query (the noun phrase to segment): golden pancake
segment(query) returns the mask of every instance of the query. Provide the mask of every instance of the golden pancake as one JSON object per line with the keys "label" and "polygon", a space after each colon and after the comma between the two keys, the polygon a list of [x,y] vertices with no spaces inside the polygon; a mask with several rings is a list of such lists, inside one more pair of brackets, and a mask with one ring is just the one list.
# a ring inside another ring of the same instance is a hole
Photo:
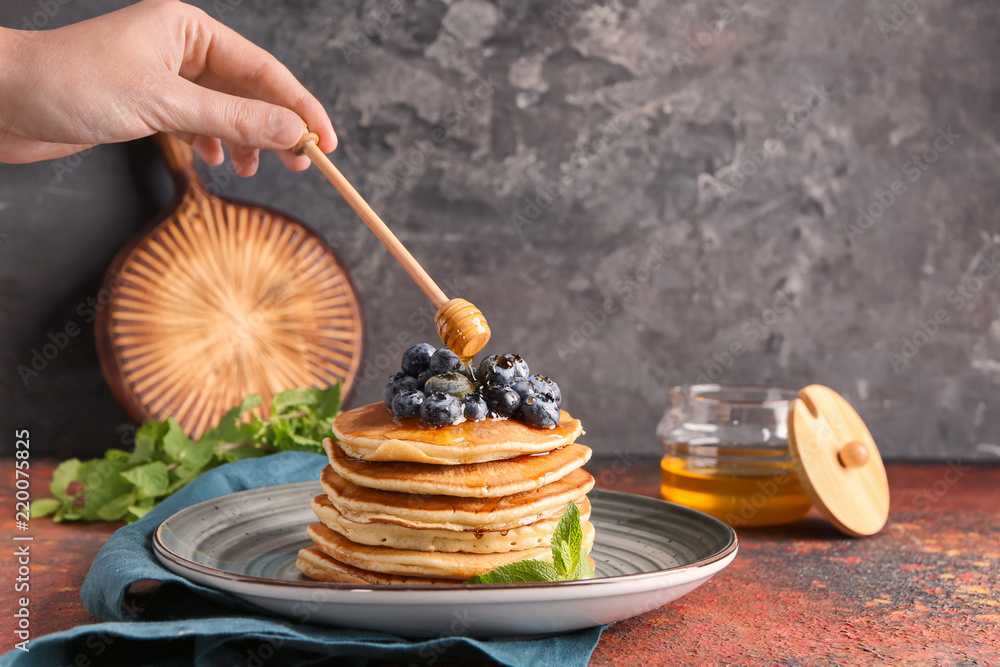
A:
{"label": "golden pancake", "polygon": [[[415,576],[450,579],[461,581],[509,563],[529,559],[552,560],[551,548],[530,548],[518,551],[491,554],[426,552],[356,544],[320,523],[313,523],[308,528],[309,534],[318,549],[338,561],[365,570],[405,576]],[[593,544],[594,528],[590,521],[582,522],[584,547],[589,551]]]}
{"label": "golden pancake", "polygon": [[579,421],[563,411],[558,425],[551,429],[533,427],[514,420],[487,419],[479,422],[468,421],[455,425],[433,427],[423,424],[417,417],[396,419],[383,403],[374,403],[342,413],[334,421],[333,432],[344,452],[351,457],[368,461],[403,461],[444,465],[466,464],[505,459],[526,454],[547,452],[572,443],[583,432]]}
{"label": "golden pancake", "polygon": [[358,523],[389,523],[416,529],[500,531],[533,523],[541,519],[558,516],[567,505],[580,499],[593,487],[594,479],[588,472],[578,468],[564,477],[538,489],[498,498],[462,498],[450,496],[401,493],[367,488],[354,484],[340,476],[328,465],[323,469],[321,477],[322,485],[332,504],[345,519]]}
{"label": "golden pancake", "polygon": [[[324,525],[355,543],[406,550],[477,553],[501,553],[535,547],[550,547],[552,535],[559,521],[559,517],[544,519],[529,525],[502,531],[451,531],[427,529],[414,529],[387,523],[355,523],[344,518],[324,494],[313,498],[312,508],[317,517]],[[581,520],[589,519],[591,508],[587,497],[582,497],[576,504],[580,510]]]}
{"label": "golden pancake", "polygon": [[324,553],[314,546],[299,550],[296,562],[297,569],[309,578],[318,581],[336,583],[345,583],[367,585],[371,584],[382,585],[413,585],[454,584],[455,580],[395,575],[366,571],[340,562]]}
{"label": "golden pancake", "polygon": [[360,486],[388,491],[468,497],[499,497],[536,489],[565,476],[573,470],[582,467],[591,457],[591,449],[581,444],[571,444],[545,454],[519,456],[508,460],[446,466],[423,463],[403,462],[372,462],[348,457],[332,438],[326,438],[323,443],[333,469],[340,476]]}

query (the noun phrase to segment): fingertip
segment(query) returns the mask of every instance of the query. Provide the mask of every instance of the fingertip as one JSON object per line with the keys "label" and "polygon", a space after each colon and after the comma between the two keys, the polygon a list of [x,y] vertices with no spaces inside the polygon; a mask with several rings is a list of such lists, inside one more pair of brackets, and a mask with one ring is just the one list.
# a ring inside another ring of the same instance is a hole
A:
{"label": "fingertip", "polygon": [[207,165],[215,167],[220,165],[224,161],[224,157],[221,157],[211,152],[207,152],[198,147],[194,147],[195,152]]}
{"label": "fingertip", "polygon": [[205,163],[211,166],[217,166],[223,163],[226,158],[219,139],[202,135],[196,135],[191,143],[194,150],[201,158]]}
{"label": "fingertip", "polygon": [[310,159],[306,157],[302,156],[293,156],[293,160],[291,161],[290,168],[295,171],[303,171],[309,168],[312,163]]}
{"label": "fingertip", "polygon": [[337,134],[332,125],[329,128],[329,132],[323,135],[320,142],[320,149],[325,153],[333,152],[339,144],[339,139]]}
{"label": "fingertip", "polygon": [[238,148],[234,149],[231,146],[230,151],[232,165],[237,174],[242,177],[248,177],[252,176],[257,172],[259,161],[259,151],[255,149]]}
{"label": "fingertip", "polygon": [[269,120],[267,138],[275,148],[287,149],[293,147],[300,139],[304,131],[302,121],[296,113],[281,107],[276,107],[272,110]]}
{"label": "fingertip", "polygon": [[307,156],[297,156],[289,151],[281,151],[277,154],[286,167],[293,171],[303,171],[309,168],[311,161]]}
{"label": "fingertip", "polygon": [[299,109],[303,119],[307,124],[310,131],[316,133],[319,137],[318,146],[322,152],[327,153],[334,151],[338,147],[339,140],[330,118],[323,106],[316,98],[310,95]]}
{"label": "fingertip", "polygon": [[314,130],[320,136],[319,147],[323,153],[329,153],[335,150],[340,142],[337,134],[328,115],[323,111],[319,114],[318,121],[315,126],[318,129]]}

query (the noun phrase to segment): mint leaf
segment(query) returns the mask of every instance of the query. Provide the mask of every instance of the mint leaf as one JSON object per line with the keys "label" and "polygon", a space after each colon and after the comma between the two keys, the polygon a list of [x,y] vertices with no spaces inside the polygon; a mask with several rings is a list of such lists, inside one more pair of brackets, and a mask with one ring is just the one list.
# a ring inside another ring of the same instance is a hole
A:
{"label": "mint leaf", "polygon": [[185,467],[195,470],[203,471],[212,461],[215,454],[216,441],[203,439],[199,441],[189,441],[191,443],[182,455],[181,464]]}
{"label": "mint leaf", "polygon": [[134,448],[129,460],[130,464],[140,464],[145,463],[150,460],[166,432],[168,426],[167,422],[161,422],[151,421],[142,425],[136,433]]}
{"label": "mint leaf", "polygon": [[221,418],[217,426],[204,432],[201,440],[209,439],[225,443],[237,443],[242,442],[246,439],[244,430],[238,422],[240,417],[262,404],[262,397],[257,394],[251,394],[244,398],[240,405],[226,412]]}
{"label": "mint leaf", "polygon": [[[315,401],[314,408],[315,414],[318,420],[323,421],[329,419],[331,422],[340,412],[341,401],[340,384],[337,383],[327,388],[313,390]],[[330,429],[326,429],[327,433]]]}
{"label": "mint leaf", "polygon": [[173,418],[171,417],[166,421],[167,427],[162,439],[163,451],[169,461],[180,463],[185,455],[187,450],[194,442],[184,433],[183,427]]}
{"label": "mint leaf", "polygon": [[272,400],[271,412],[272,416],[288,413],[291,408],[301,409],[316,402],[316,397],[311,390],[295,388],[291,389],[275,394]]}
{"label": "mint leaf", "polygon": [[73,458],[59,464],[53,473],[53,477],[50,486],[51,493],[57,498],[65,498],[68,496],[67,491],[68,486],[72,481],[76,480],[81,461],[77,458]]}
{"label": "mint leaf", "polygon": [[105,452],[105,459],[111,464],[115,466],[124,466],[129,464],[130,460],[131,454],[122,450],[116,449],[110,449]]}
{"label": "mint leaf", "polygon": [[153,501],[145,501],[144,503],[129,506],[127,510],[126,521],[129,523],[136,521],[150,511],[154,507]]}
{"label": "mint leaf", "polygon": [[569,503],[554,531],[551,544],[553,562],[529,560],[515,562],[474,577],[464,582],[468,584],[561,581],[596,578],[596,574],[589,564],[587,551],[583,546],[583,535],[579,510],[575,503]]}
{"label": "mint leaf", "polygon": [[216,455],[221,457],[226,462],[233,462],[245,459],[264,456],[273,453],[265,449],[250,444],[220,451],[217,448]]}
{"label": "mint leaf", "polygon": [[276,419],[270,425],[268,431],[269,438],[275,448],[280,450],[284,450],[292,445],[291,432],[292,425],[288,419]]}
{"label": "mint leaf", "polygon": [[596,578],[596,573],[589,563],[588,555],[581,551],[581,557],[576,570],[571,574],[573,575],[569,578],[574,580],[591,579]]}
{"label": "mint leaf", "polygon": [[570,503],[564,512],[554,532],[554,537],[561,542],[568,542],[568,548],[575,552],[579,552],[582,546],[582,530],[579,509],[575,503]]}
{"label": "mint leaf", "polygon": [[570,503],[564,512],[553,534],[552,541],[553,559],[557,569],[564,578],[571,578],[576,571],[581,558],[582,536],[579,510],[575,503]]}
{"label": "mint leaf", "polygon": [[170,471],[170,484],[167,490],[167,495],[172,494],[200,475],[202,471],[197,469],[193,469],[185,466],[179,466]]}
{"label": "mint leaf", "polygon": [[190,469],[200,469],[207,465],[213,457],[216,443],[203,438],[199,441],[195,441],[187,437],[181,425],[171,417],[167,421],[168,427],[163,439],[163,449],[169,461],[178,463]]}
{"label": "mint leaf", "polygon": [[139,492],[140,496],[154,498],[165,494],[169,485],[168,471],[164,463],[159,461],[150,463],[136,467],[121,473],[121,477],[135,485]]}
{"label": "mint leaf", "polygon": [[46,516],[53,513],[62,506],[62,502],[54,498],[43,498],[31,501],[29,508],[29,515],[32,519]]}
{"label": "mint leaf", "polygon": [[122,519],[125,515],[129,506],[135,501],[135,491],[133,490],[107,502],[97,509],[97,516],[102,519],[108,521],[113,521]]}
{"label": "mint leaf", "polygon": [[284,451],[304,451],[318,453],[323,453],[321,442],[312,438],[300,435],[294,432],[288,431],[287,438],[281,448]]}
{"label": "mint leaf", "polygon": [[70,506],[71,507],[63,506],[56,513],[53,517],[53,521],[58,523],[58,522],[74,520],[85,520],[85,517],[80,512],[78,508]]}
{"label": "mint leaf", "polygon": [[175,419],[147,422],[137,430],[132,452],[109,449],[103,458],[82,462],[78,458],[65,461],[55,469],[50,487],[54,498],[36,500],[31,507],[32,514],[39,517],[54,513],[53,521],[137,520],[162,500],[206,471],[226,462],[267,455],[282,450],[322,451],[321,440],[330,436],[333,419],[340,413],[340,386],[336,385],[322,389],[291,389],[277,394],[272,402],[271,416],[265,421],[251,411],[262,403],[260,395],[251,394],[221,417],[218,424],[204,432],[199,440],[190,439]]}
{"label": "mint leaf", "polygon": [[105,459],[96,459],[81,464],[79,468],[79,480],[83,486],[84,506],[79,513],[84,518],[88,520],[94,520],[101,517],[99,510],[110,501],[132,491],[134,486],[121,478],[120,474],[126,467],[122,464],[117,464]]}
{"label": "mint leaf", "polygon": [[541,582],[557,581],[561,580],[553,564],[544,561],[534,560],[524,560],[501,566],[489,572],[472,577],[464,583],[471,584]]}
{"label": "mint leaf", "polygon": [[553,563],[561,579],[566,579],[572,575],[576,568],[577,562],[569,545],[566,541],[558,541],[553,539],[551,546],[553,558]]}

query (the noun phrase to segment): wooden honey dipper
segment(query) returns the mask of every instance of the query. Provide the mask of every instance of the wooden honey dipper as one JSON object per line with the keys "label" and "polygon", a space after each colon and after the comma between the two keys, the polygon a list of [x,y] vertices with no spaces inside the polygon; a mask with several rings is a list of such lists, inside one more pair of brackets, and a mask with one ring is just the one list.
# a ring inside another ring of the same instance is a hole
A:
{"label": "wooden honey dipper", "polygon": [[307,130],[292,150],[297,155],[306,155],[323,174],[402,266],[438,309],[435,319],[436,328],[444,344],[465,362],[471,359],[489,342],[491,334],[489,326],[482,312],[469,301],[459,298],[449,299],[388,227],[317,145],[319,136]]}

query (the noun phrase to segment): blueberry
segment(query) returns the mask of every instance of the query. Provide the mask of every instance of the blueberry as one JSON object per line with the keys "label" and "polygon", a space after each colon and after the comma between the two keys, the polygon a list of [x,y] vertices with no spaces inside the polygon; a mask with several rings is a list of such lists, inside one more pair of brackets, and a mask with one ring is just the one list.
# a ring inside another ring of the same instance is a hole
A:
{"label": "blueberry", "polygon": [[541,389],[537,393],[544,395],[550,395],[557,406],[561,404],[562,397],[561,392],[557,384],[549,378],[539,375],[533,375],[530,379],[534,381],[533,384]]}
{"label": "blueberry", "polygon": [[417,390],[403,390],[396,394],[392,402],[392,409],[395,416],[401,418],[411,417],[419,414],[420,408],[425,399],[424,393]]}
{"label": "blueberry", "polygon": [[539,393],[542,391],[542,385],[532,378],[517,378],[511,386],[519,395],[522,401],[528,394]]}
{"label": "blueberry", "polygon": [[419,410],[421,420],[428,424],[435,426],[439,426],[456,423],[462,416],[462,403],[452,395],[441,392],[436,392],[426,396]]}
{"label": "blueberry", "polygon": [[452,371],[438,375],[435,375],[427,379],[424,385],[424,392],[428,394],[438,392],[442,392],[450,394],[461,400],[468,393],[475,391],[475,387],[472,383],[465,375]]}
{"label": "blueberry", "polygon": [[558,424],[560,417],[560,411],[554,400],[550,400],[548,395],[529,394],[524,400],[520,408],[519,416],[522,421],[529,425],[537,427],[553,428]]}
{"label": "blueberry", "polygon": [[426,381],[435,375],[432,370],[427,370],[420,375],[417,379],[418,389],[423,390],[425,385]]}
{"label": "blueberry", "polygon": [[500,356],[499,354],[492,354],[479,362],[479,366],[476,367],[476,382],[483,385],[483,378]]}
{"label": "blueberry", "polygon": [[518,378],[519,362],[526,371],[528,367],[518,355],[501,355],[491,359],[488,363],[481,364],[477,378],[481,384],[492,384],[505,386],[510,385]]}
{"label": "blueberry", "polygon": [[429,368],[436,375],[442,374],[450,371],[461,372],[463,366],[461,361],[457,355],[447,348],[441,348],[433,354],[430,361]]}
{"label": "blueberry", "polygon": [[465,395],[464,400],[464,415],[466,419],[473,421],[480,421],[486,418],[488,413],[488,408],[485,400],[482,395],[476,392],[472,392]]}
{"label": "blueberry", "polygon": [[482,395],[485,400],[491,416],[496,417],[510,417],[516,414],[521,401],[520,397],[515,390],[508,386],[488,384],[481,391]]}
{"label": "blueberry", "polygon": [[476,376],[477,380],[481,380],[486,373],[500,355],[494,354],[483,359],[480,363],[476,372]]}
{"label": "blueberry", "polygon": [[525,378],[529,377],[530,373],[528,365],[524,359],[519,355],[515,354],[506,355],[512,360],[514,365],[516,378]]}
{"label": "blueberry", "polygon": [[419,389],[418,382],[416,379],[400,372],[390,378],[384,389],[383,398],[386,405],[391,408],[394,397],[400,392],[406,390],[414,390]]}
{"label": "blueberry", "polygon": [[431,345],[427,343],[420,343],[409,348],[403,353],[401,365],[403,372],[412,377],[418,377],[423,373],[429,369],[432,356],[435,352],[435,348]]}

